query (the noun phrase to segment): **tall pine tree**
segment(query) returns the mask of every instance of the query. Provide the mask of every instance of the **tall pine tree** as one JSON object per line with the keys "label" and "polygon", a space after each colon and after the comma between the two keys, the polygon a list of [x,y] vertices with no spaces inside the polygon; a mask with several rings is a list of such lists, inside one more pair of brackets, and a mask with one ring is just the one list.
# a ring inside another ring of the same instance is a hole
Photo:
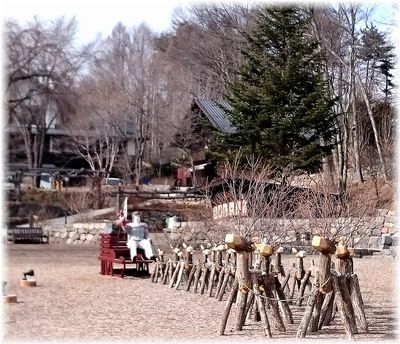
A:
{"label": "tall pine tree", "polygon": [[262,9],[255,29],[247,38],[248,46],[243,52],[246,63],[240,68],[238,81],[232,85],[227,97],[233,109],[229,114],[232,122],[236,129],[236,134],[221,136],[215,150],[221,154],[225,152],[234,152],[241,147],[244,156],[254,155],[263,157],[273,165],[282,167],[292,164],[295,168],[310,172],[319,168],[323,157],[330,152],[334,130],[334,118],[331,109],[333,102],[328,96],[327,86],[322,77],[321,60],[317,43],[307,33],[308,18],[305,12],[295,7],[274,7]]}

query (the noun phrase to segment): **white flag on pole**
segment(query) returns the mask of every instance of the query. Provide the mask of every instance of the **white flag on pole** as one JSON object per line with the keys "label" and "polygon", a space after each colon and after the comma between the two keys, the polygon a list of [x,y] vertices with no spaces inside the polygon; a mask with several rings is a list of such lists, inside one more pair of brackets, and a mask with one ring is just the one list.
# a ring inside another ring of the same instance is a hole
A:
{"label": "white flag on pole", "polygon": [[125,219],[127,219],[128,213],[128,197],[125,197],[123,204],[123,215]]}

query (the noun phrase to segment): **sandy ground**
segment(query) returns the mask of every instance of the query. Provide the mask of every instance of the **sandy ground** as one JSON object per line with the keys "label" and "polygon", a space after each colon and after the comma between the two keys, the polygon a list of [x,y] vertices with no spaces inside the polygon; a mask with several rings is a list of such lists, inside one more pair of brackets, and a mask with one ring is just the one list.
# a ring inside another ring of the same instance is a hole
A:
{"label": "sandy ground", "polygon": [[[151,282],[149,278],[129,277],[124,279],[100,275],[96,245],[70,246],[62,244],[38,245],[5,244],[4,248],[6,269],[2,269],[7,283],[7,294],[17,294],[18,304],[5,304],[3,320],[5,340],[10,341],[52,340],[59,341],[69,340],[78,341],[84,340],[107,341],[119,339],[141,341],[160,341],[164,339],[175,342],[179,340],[196,340],[207,341],[216,339],[220,341],[266,340],[260,323],[251,322],[245,325],[244,330],[239,332],[234,329],[236,307],[232,308],[225,335],[221,337],[218,332],[225,301],[218,302],[216,299],[182,290],[169,289],[167,285]],[[393,340],[398,336],[397,323],[395,281],[396,283],[396,262],[392,257],[376,256],[354,259],[355,271],[358,275],[363,296],[370,332],[357,334],[355,340]],[[310,334],[306,337],[313,340],[328,339],[345,339],[345,333],[337,316],[332,325],[323,329],[315,334]],[[282,339],[286,342],[290,338],[294,338],[304,307],[292,307],[295,324],[288,327],[285,333],[273,332],[273,337]],[[19,280],[23,277],[22,272],[34,268],[37,287],[27,288],[19,288]]]}

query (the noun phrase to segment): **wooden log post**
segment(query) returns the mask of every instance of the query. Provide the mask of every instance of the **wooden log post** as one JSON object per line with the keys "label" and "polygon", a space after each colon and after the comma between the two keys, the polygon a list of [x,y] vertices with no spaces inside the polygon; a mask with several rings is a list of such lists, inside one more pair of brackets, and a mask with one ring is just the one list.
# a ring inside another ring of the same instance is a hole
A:
{"label": "wooden log post", "polygon": [[[220,253],[218,257],[217,256],[218,272],[218,278],[215,293],[215,297],[217,300],[226,272],[228,271],[227,268],[229,265],[229,256],[227,252],[227,246],[225,245],[220,245],[219,251]],[[224,261],[223,259],[223,252],[226,252],[225,259]]]}
{"label": "wooden log post", "polygon": [[346,334],[349,339],[354,339],[354,330],[351,325],[351,321],[349,318],[349,314],[347,314],[342,295],[341,291],[339,286],[338,277],[335,272],[333,272],[331,277],[332,281],[332,285],[335,295],[335,304],[337,305],[337,309],[343,324]]}
{"label": "wooden log post", "polygon": [[200,294],[204,294],[205,289],[207,285],[207,283],[209,279],[210,269],[210,265],[209,258],[211,251],[210,249],[204,249],[203,252],[204,261],[203,262],[200,286]]}
{"label": "wooden log post", "polygon": [[368,333],[368,327],[365,314],[364,306],[360,289],[357,274],[352,274],[347,277],[348,279],[348,283],[350,291],[351,300],[353,307],[355,316],[357,323],[358,328],[363,332]]}
{"label": "wooden log post", "polygon": [[165,272],[166,266],[164,259],[164,257],[165,251],[163,250],[158,249],[158,253],[157,260],[159,267],[158,274],[155,281],[156,283],[158,282],[158,278],[162,281]]}
{"label": "wooden log post", "polygon": [[283,290],[288,286],[288,282],[290,278],[291,275],[290,272],[287,272],[284,280],[282,283],[282,290]]}
{"label": "wooden log post", "polygon": [[317,332],[318,328],[318,325],[321,313],[321,310],[324,299],[325,294],[323,294],[319,292],[317,295],[316,301],[313,310],[309,324],[309,329],[308,327],[309,332],[314,333],[312,332]]}
{"label": "wooden log post", "polygon": [[177,278],[176,279],[175,288],[173,289],[177,290],[178,289],[180,284],[182,280],[183,272],[184,272],[186,263],[182,255],[181,258],[180,262],[179,260],[178,269],[179,269]]}
{"label": "wooden log post", "polygon": [[254,309],[254,304],[255,300],[254,293],[250,293],[248,298],[248,302],[247,303],[245,312],[246,316],[246,319],[251,319],[252,311],[253,307]]}
{"label": "wooden log post", "polygon": [[172,263],[171,259],[167,259],[169,260],[166,263],[166,267],[163,278],[161,282],[162,284],[166,284],[168,279],[170,275],[170,272],[172,268]]}
{"label": "wooden log post", "polygon": [[338,274],[344,275],[349,273],[353,273],[353,260],[352,255],[354,255],[354,251],[353,250],[349,250],[342,242],[339,242],[338,246],[337,246],[335,254],[337,259],[336,264],[336,270],[340,273]]}
{"label": "wooden log post", "polygon": [[333,290],[327,294],[325,294],[325,297],[321,308],[320,317],[318,324],[318,329],[321,329],[324,325],[326,326],[330,324],[332,317],[332,313],[334,301],[334,294]]}
{"label": "wooden log post", "polygon": [[208,291],[208,297],[211,297],[214,286],[214,281],[216,277],[217,271],[217,266],[216,262],[217,260],[217,256],[221,254],[216,249],[217,245],[216,245],[211,249],[210,266],[210,272],[207,289]]}
{"label": "wooden log post", "polygon": [[228,271],[229,274],[229,268],[228,268],[225,266],[224,266],[219,273],[218,278],[218,280],[215,292],[215,298],[218,299],[218,296],[220,292],[224,279],[225,275]]}
{"label": "wooden log post", "polygon": [[318,296],[319,291],[318,288],[314,288],[310,294],[308,298],[305,310],[301,321],[297,331],[296,338],[305,338],[314,307]]}
{"label": "wooden log post", "polygon": [[153,283],[157,283],[158,278],[159,274],[160,266],[160,262],[156,261],[155,266],[153,272],[151,276],[151,282]]}
{"label": "wooden log post", "polygon": [[282,315],[286,324],[293,324],[294,322],[291,310],[290,309],[289,304],[283,291],[283,289],[280,283],[278,276],[275,276],[275,284],[276,296],[279,300],[279,305]]}
{"label": "wooden log post", "polygon": [[298,295],[297,302],[297,306],[302,306],[302,305],[304,298],[305,289],[308,283],[311,276],[311,270],[307,270],[307,271],[301,281]]}
{"label": "wooden log post", "polygon": [[270,264],[271,266],[270,258],[273,254],[274,253],[274,249],[272,246],[265,243],[256,243],[255,246],[262,258],[261,261],[261,271],[268,274],[270,273]]}
{"label": "wooden log post", "polygon": [[237,255],[237,263],[236,278],[239,283],[239,290],[237,303],[238,307],[238,315],[236,325],[236,330],[241,331],[245,322],[246,316],[245,312],[248,294],[252,287],[251,276],[248,266],[249,252],[244,251],[240,251]]}
{"label": "wooden log post", "polygon": [[283,277],[286,277],[285,271],[282,262],[282,258],[281,256],[284,250],[283,247],[279,247],[276,251],[274,256],[273,271],[274,273],[279,274]]}
{"label": "wooden log post", "polygon": [[218,298],[217,296],[218,301],[221,301],[222,299],[228,284],[229,280],[233,278],[234,280],[235,278],[235,273],[233,272],[234,268],[232,267],[227,267],[222,285],[218,293]]}
{"label": "wooden log post", "polygon": [[184,257],[183,256],[184,264],[182,278],[185,279],[186,283],[188,282],[190,273],[193,267],[193,251],[194,251],[193,247],[189,245],[189,246],[184,243],[183,242],[183,246],[185,249],[186,253]]}
{"label": "wooden log post", "polygon": [[319,271],[319,278],[318,283],[320,290],[320,292],[324,294],[328,293],[332,290],[331,273],[331,254],[334,254],[336,251],[336,247],[333,241],[323,238],[319,236],[314,236],[312,240],[312,244],[313,248],[320,252]]}
{"label": "wooden log post", "polygon": [[263,326],[263,328],[265,335],[269,338],[273,337],[272,336],[270,325],[268,319],[267,313],[265,307],[265,301],[260,295],[258,280],[256,275],[252,275],[253,289],[253,290],[255,297],[255,302],[257,306],[258,311],[260,315]]}
{"label": "wooden log post", "polygon": [[306,272],[305,273],[304,263],[304,259],[306,255],[306,252],[303,250],[296,253],[297,261],[297,266],[295,276],[296,276],[297,284],[298,288],[300,288],[300,284]]}
{"label": "wooden log post", "polygon": [[[186,289],[184,290],[189,291],[194,278],[195,273],[197,269],[197,266],[195,265],[193,265],[190,272],[187,283],[186,288]],[[200,261],[197,263],[200,264]]]}
{"label": "wooden log post", "polygon": [[246,319],[246,315],[245,313],[248,293],[252,288],[252,284],[251,275],[249,269],[249,255],[253,250],[252,244],[240,236],[233,234],[227,234],[225,238],[225,242],[229,248],[234,249],[237,253],[236,278],[238,282],[238,291],[239,289],[237,305],[238,303],[238,315],[236,325],[236,330],[241,331]]}
{"label": "wooden log post", "polygon": [[194,277],[194,287],[193,292],[196,293],[197,293],[198,287],[199,282],[203,267],[203,262],[199,260],[198,264],[196,265],[196,269]]}
{"label": "wooden log post", "polygon": [[296,278],[298,282],[300,277],[300,284],[298,284],[298,290],[299,290],[298,294],[297,305],[301,307],[304,297],[304,295],[305,289],[308,283],[311,276],[311,271],[309,268],[305,273],[304,266],[304,259],[306,255],[306,251],[299,251],[296,255],[296,256],[298,260],[296,274]]}
{"label": "wooden log post", "polygon": [[354,334],[358,333],[355,316],[349,289],[347,282],[346,276],[342,276],[340,275],[336,278],[338,278],[338,282],[341,294],[344,302],[343,306],[345,311],[349,318],[351,327]]}
{"label": "wooden log post", "polygon": [[177,254],[179,261],[176,262],[174,268],[172,276],[170,280],[169,288],[172,288],[177,281],[178,275],[182,273],[180,272],[182,267],[181,268],[182,257],[183,253],[179,251]]}
{"label": "wooden log post", "polygon": [[236,298],[238,291],[238,281],[235,279],[230,293],[225,305],[224,311],[222,317],[219,334],[222,335],[224,334],[227,322],[230,312],[233,303]]}
{"label": "wooden log post", "polygon": [[271,275],[263,274],[262,277],[265,295],[268,297],[267,302],[270,306],[271,317],[273,321],[274,329],[280,332],[285,332],[286,330],[283,320],[279,311],[279,306],[278,302],[276,298],[276,292],[275,277]]}
{"label": "wooden log post", "polygon": [[[230,279],[234,278],[236,271],[236,251],[233,249],[227,249],[226,251],[226,255],[224,265],[224,275],[222,283],[216,294],[216,298],[220,301],[221,301],[225,292],[227,286]],[[232,258],[233,262],[230,262]]]}

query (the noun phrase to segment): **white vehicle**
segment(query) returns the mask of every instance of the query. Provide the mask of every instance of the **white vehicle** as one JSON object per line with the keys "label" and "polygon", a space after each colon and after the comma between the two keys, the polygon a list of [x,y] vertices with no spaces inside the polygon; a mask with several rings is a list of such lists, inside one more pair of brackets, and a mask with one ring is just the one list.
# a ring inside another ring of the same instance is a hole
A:
{"label": "white vehicle", "polygon": [[40,184],[40,188],[45,189],[52,189],[54,184],[54,177],[47,173],[41,173]]}
{"label": "white vehicle", "polygon": [[116,186],[124,184],[124,183],[123,179],[117,178],[106,178],[105,183],[106,186]]}

